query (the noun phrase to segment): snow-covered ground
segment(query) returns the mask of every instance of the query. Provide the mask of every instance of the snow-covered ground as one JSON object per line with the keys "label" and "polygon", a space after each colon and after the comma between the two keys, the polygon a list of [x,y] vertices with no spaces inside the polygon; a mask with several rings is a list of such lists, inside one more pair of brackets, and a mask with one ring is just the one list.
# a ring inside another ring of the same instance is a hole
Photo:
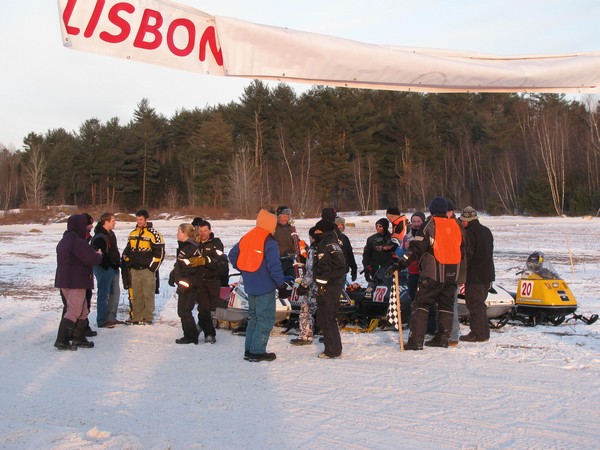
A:
{"label": "snow-covered ground", "polygon": [[[600,321],[590,326],[580,322],[530,328],[513,324],[493,332],[489,342],[401,353],[397,332],[379,331],[368,334],[342,333],[343,357],[337,360],[318,360],[321,344],[297,348],[288,344],[290,337],[274,333],[267,347],[278,354],[275,362],[250,363],[242,359],[244,338],[218,329],[216,345],[176,345],[173,341],[181,335],[173,289],[165,282],[174,259],[176,229],[181,220],[154,220],[155,227],[165,235],[168,256],[161,271],[162,285],[158,298],[154,326],[119,326],[113,329],[100,329],[93,349],[60,352],[53,347],[62,305],[54,285],[55,249],[66,224],[0,226],[0,405],[0,447],[10,449],[51,449],[318,448],[371,449],[406,448],[598,448],[600,441]],[[583,315],[600,312],[600,218],[567,218],[482,217],[482,223],[490,227],[495,235],[495,257],[498,284],[515,291],[518,279],[515,273],[531,251],[542,250],[571,286]],[[349,217],[347,230],[360,265],[362,248],[378,217]],[[250,221],[213,221],[213,229],[228,249],[254,224]],[[116,229],[121,250],[134,223],[119,223]],[[295,222],[303,237],[315,219]],[[127,316],[126,299],[123,293],[120,308],[122,320]],[[95,307],[90,317],[95,329]]]}

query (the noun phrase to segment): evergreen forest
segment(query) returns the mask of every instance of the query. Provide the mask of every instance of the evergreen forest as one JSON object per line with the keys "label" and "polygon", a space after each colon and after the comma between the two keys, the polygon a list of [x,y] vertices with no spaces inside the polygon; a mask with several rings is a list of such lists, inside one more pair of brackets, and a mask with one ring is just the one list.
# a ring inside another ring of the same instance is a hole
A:
{"label": "evergreen forest", "polygon": [[52,129],[43,134],[31,133],[24,138],[24,150],[15,152],[0,148],[0,198],[3,210],[63,205],[134,212],[136,208],[211,211],[214,217],[253,217],[260,206],[273,210],[282,203],[292,208],[295,216],[316,216],[323,206],[333,206],[338,210],[368,212],[396,205],[402,210],[424,209],[435,195],[444,195],[460,208],[469,205],[492,214],[569,215],[596,214],[600,205],[600,116],[590,97],[587,104],[555,94],[426,94],[323,87],[314,87],[299,95],[285,83],[271,87],[255,79],[245,89],[238,102],[180,111],[166,118],[145,99],[139,101],[128,124],[120,123],[116,117],[103,123],[94,117],[84,120],[77,131]]}

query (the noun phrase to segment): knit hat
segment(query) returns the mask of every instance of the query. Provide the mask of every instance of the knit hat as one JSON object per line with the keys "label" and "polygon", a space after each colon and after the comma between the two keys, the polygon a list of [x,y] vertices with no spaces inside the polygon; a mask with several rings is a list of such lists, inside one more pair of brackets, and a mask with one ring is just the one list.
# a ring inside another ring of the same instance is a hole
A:
{"label": "knit hat", "polygon": [[468,206],[463,209],[463,210],[460,216],[461,221],[469,222],[475,220],[479,219],[477,212],[473,207],[469,206]]}
{"label": "knit hat", "polygon": [[336,210],[333,208],[323,208],[322,211],[321,215],[322,219],[328,220],[332,222],[334,222],[336,217]]}
{"label": "knit hat", "polygon": [[416,216],[421,218],[424,223],[426,219],[426,218],[425,214],[421,211],[416,211],[411,215],[411,219]]}
{"label": "knit hat", "polygon": [[315,230],[319,230],[323,232],[333,231],[336,227],[334,221],[325,219],[321,219],[321,220],[317,222],[314,226]]}
{"label": "knit hat", "polygon": [[436,196],[431,202],[429,206],[429,211],[432,216],[439,215],[445,215],[448,209],[448,203],[445,198],[441,196]]}
{"label": "knit hat", "polygon": [[383,229],[387,231],[389,230],[389,220],[386,218],[379,218],[381,219],[377,220],[376,225],[382,225]]}
{"label": "knit hat", "polygon": [[401,213],[397,207],[391,207],[386,210],[386,214],[388,214],[400,216],[401,214]]}
{"label": "knit hat", "polygon": [[447,200],[448,205],[447,210],[448,211],[455,211],[456,209],[455,205],[449,200]]}
{"label": "knit hat", "polygon": [[195,227],[201,226],[199,225],[205,220],[200,217],[195,217],[192,222],[191,224]]}

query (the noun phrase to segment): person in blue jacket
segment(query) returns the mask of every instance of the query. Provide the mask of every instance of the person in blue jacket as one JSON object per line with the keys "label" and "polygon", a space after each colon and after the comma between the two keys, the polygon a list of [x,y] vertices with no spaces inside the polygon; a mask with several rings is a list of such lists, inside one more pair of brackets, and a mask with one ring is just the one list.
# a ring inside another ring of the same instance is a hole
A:
{"label": "person in blue jacket", "polygon": [[259,212],[256,222],[256,226],[242,237],[240,241],[233,247],[229,254],[230,261],[234,267],[241,272],[245,291],[248,295],[249,311],[248,323],[246,331],[244,359],[254,362],[269,361],[276,359],[275,353],[267,352],[266,349],[270,333],[275,323],[276,301],[276,289],[285,289],[285,280],[279,256],[279,249],[276,241],[273,236],[277,223],[277,216],[263,209]]}

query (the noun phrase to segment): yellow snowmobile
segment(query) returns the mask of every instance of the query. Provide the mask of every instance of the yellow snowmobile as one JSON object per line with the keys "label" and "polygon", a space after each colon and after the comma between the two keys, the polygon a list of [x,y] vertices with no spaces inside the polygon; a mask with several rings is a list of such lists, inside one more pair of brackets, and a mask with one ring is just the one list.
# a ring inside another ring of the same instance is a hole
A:
{"label": "yellow snowmobile", "polygon": [[567,284],[554,269],[551,263],[546,260],[542,252],[536,251],[528,257],[525,269],[517,274],[521,274],[515,299],[514,318],[521,321],[526,325],[534,326],[539,323],[548,322],[554,325],[559,325],[566,320],[581,320],[588,325],[594,323],[598,318],[597,313],[588,318],[575,314],[577,307],[577,301]]}

